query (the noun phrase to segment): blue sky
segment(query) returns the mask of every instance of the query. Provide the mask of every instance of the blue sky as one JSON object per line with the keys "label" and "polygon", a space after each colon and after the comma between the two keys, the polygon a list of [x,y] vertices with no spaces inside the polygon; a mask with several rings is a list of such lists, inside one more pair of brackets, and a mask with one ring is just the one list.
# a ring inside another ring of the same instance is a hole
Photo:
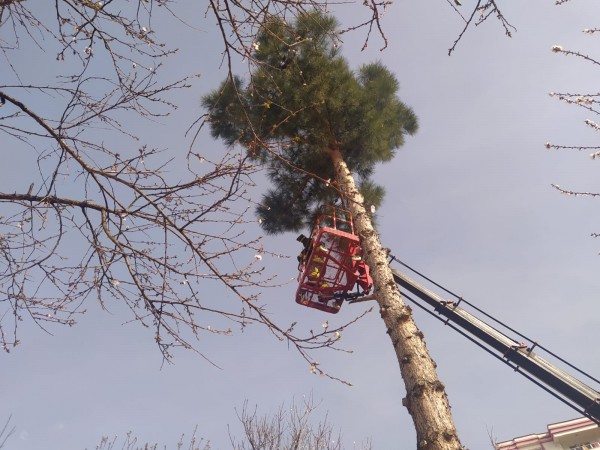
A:
{"label": "blue sky", "polygon": [[[467,33],[451,57],[446,54],[463,25],[446,2],[395,2],[382,20],[390,45],[382,53],[375,41],[363,53],[361,32],[344,36],[344,53],[353,67],[379,59],[399,77],[401,99],[416,111],[421,127],[390,163],[378,169],[375,177],[387,188],[387,197],[378,214],[382,241],[399,258],[415,266],[496,317],[508,323],[593,374],[600,374],[600,363],[593,330],[597,328],[600,242],[590,238],[590,233],[600,231],[597,199],[564,197],[551,187],[552,183],[578,190],[600,191],[596,163],[585,152],[546,150],[544,143],[570,144],[593,143],[597,136],[582,123],[591,117],[550,97],[547,92],[597,91],[594,66],[550,51],[553,44],[595,55],[598,39],[580,31],[595,26],[600,6],[591,0],[555,6],[553,1],[533,0],[505,5],[504,14],[518,30],[509,40],[493,19]],[[51,327],[51,336],[29,322],[20,326],[21,344],[9,354],[0,353],[0,419],[11,414],[16,431],[7,448],[18,450],[94,448],[102,436],[122,436],[130,430],[142,440],[174,447],[181,433],[196,432],[219,448],[229,448],[228,427],[238,436],[242,432],[235,415],[246,400],[263,412],[275,411],[280,404],[311,395],[341,432],[349,448],[370,436],[376,449],[415,448],[412,421],[400,403],[404,392],[393,350],[376,311],[344,334],[341,342],[354,353],[324,352],[316,357],[332,373],[352,382],[352,388],[310,373],[307,363],[285,344],[274,340],[267,330],[255,326],[228,337],[203,336],[198,347],[222,369],[217,369],[191,352],[177,352],[173,365],[164,365],[149,331],[127,321],[123,306],[111,304],[107,313],[90,301],[87,313],[74,328]],[[428,315],[416,311],[415,316],[445,384],[461,439],[471,449],[489,448],[489,433],[502,440],[546,429],[545,425],[578,415]],[[201,73],[188,92],[176,94],[181,108],[170,118],[154,124],[132,123],[148,140],[176,154],[186,148],[185,130],[202,113],[199,99],[226,75],[220,64],[220,41],[211,20],[204,19],[204,11],[177,4],[199,32],[172,21],[154,24],[156,31],[172,38],[181,53],[171,59],[165,75]],[[294,304],[294,283],[263,292],[261,300],[282,325],[296,320],[304,329],[318,328],[325,319],[339,325],[370,305],[345,306],[335,318]],[[266,245],[291,259],[262,258],[266,268],[286,280],[296,276],[295,257],[300,248],[293,234],[265,239]],[[15,166],[0,168],[0,191],[17,190],[31,160],[11,154]],[[38,63],[24,53],[15,62],[29,78],[40,75],[30,70]],[[221,145],[204,135],[199,145],[207,154],[220,151]],[[339,10],[341,23],[351,23],[354,11],[350,5]],[[476,2],[464,0],[462,10],[466,11]],[[0,149],[8,155],[11,150],[0,140]],[[229,295],[215,289],[214,296]],[[267,187],[261,183],[255,196]]]}

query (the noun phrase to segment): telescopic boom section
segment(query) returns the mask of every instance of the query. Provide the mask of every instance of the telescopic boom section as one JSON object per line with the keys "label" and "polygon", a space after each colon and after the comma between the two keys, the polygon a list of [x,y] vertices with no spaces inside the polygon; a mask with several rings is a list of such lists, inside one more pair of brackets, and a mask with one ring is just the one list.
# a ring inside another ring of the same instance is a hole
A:
{"label": "telescopic boom section", "polygon": [[434,308],[436,312],[444,316],[453,324],[485,344],[484,348],[496,350],[505,361],[511,363],[515,370],[521,372],[528,378],[541,382],[541,386],[581,413],[600,424],[600,393],[564,371],[537,355],[533,350],[534,345],[530,347],[509,337],[467,312],[459,306],[460,301],[455,303],[441,297],[396,270],[392,270],[394,278],[399,287],[413,294]]}

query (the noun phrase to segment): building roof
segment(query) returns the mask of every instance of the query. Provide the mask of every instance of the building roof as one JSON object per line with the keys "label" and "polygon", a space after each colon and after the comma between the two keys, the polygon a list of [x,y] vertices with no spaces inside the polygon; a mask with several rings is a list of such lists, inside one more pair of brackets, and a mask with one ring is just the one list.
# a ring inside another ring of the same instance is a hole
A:
{"label": "building roof", "polygon": [[[546,433],[532,434],[515,438],[511,440],[498,443],[495,446],[497,450],[534,450],[567,449],[576,448],[580,446],[581,450],[595,448],[600,448],[600,431],[597,424],[588,418],[580,418],[561,422],[548,425]],[[589,444],[589,446],[584,446],[584,444]]]}

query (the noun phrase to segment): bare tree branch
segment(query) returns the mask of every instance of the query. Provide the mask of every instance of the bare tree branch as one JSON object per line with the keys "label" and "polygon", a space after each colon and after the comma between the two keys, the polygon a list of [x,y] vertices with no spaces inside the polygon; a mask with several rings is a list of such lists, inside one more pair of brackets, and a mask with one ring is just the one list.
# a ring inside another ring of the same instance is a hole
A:
{"label": "bare tree branch", "polygon": [[[465,21],[465,25],[455,41],[448,51],[448,55],[450,56],[469,27],[469,26],[473,24],[477,26],[483,23],[491,16],[495,16],[502,26],[507,37],[512,37],[512,33],[516,31],[516,28],[509,23],[497,5],[495,0],[486,0],[484,4],[483,0],[478,0],[468,19],[465,19],[455,6],[451,2],[450,0],[446,0]],[[479,19],[475,20],[475,15],[479,15]],[[460,5],[460,2],[454,2]]]}
{"label": "bare tree branch", "polygon": [[[128,307],[132,319],[153,330],[156,343],[168,361],[175,347],[194,348],[202,333],[230,335],[235,327],[262,324],[278,339],[292,344],[312,368],[317,366],[309,353],[318,348],[337,348],[343,327],[298,337],[294,326],[278,326],[258,302],[258,294],[265,288],[281,284],[262,267],[261,256],[284,257],[265,249],[259,237],[247,228],[257,220],[252,216],[254,176],[261,168],[233,149],[211,157],[190,147],[187,151],[159,150],[136,133],[131,121],[154,121],[167,118],[178,106],[173,100],[175,92],[189,88],[196,75],[168,81],[162,68],[176,52],[159,40],[152,26],[166,16],[181,21],[170,0],[140,0],[136,2],[57,0],[53,2],[2,2],[0,12],[0,54],[13,74],[0,82],[0,131],[3,147],[30,161],[31,170],[21,176],[22,183],[0,189],[0,307],[0,343],[7,352],[19,343],[19,324],[27,318],[50,333],[54,324],[75,325],[78,315],[86,313],[89,301],[96,300],[107,310],[115,301]],[[302,4],[238,4],[211,3],[220,25],[227,51],[243,57],[252,32],[272,14],[293,14]],[[17,56],[26,49],[41,59],[55,54],[51,77],[21,70]],[[213,298],[216,285],[230,292],[225,298]]]}
{"label": "bare tree branch", "polygon": [[[238,415],[238,419],[244,430],[244,435],[239,441],[230,433],[231,446],[235,450],[278,450],[282,449],[297,450],[303,449],[340,450],[344,448],[340,433],[336,433],[327,416],[315,425],[313,417],[318,406],[311,397],[303,398],[301,403],[292,402],[292,406],[281,405],[277,411],[270,415],[259,415],[256,407],[250,409],[246,401]],[[368,440],[354,448],[362,450],[372,450],[372,443]]]}

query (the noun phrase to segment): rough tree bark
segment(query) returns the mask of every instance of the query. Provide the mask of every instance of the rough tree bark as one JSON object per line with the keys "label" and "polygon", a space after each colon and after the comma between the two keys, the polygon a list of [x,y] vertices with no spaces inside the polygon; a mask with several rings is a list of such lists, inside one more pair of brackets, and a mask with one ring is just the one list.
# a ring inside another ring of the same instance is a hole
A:
{"label": "rough tree bark", "polygon": [[369,266],[374,283],[376,299],[379,305],[381,314],[396,353],[406,390],[406,396],[402,401],[413,420],[417,435],[417,450],[459,450],[463,448],[457,434],[445,388],[437,376],[436,365],[429,353],[425,343],[423,334],[417,327],[413,319],[411,308],[404,303],[389,267],[386,254],[364,206],[362,197],[355,185],[353,177],[336,145],[331,145],[328,152],[333,162],[340,189],[345,197],[353,217],[355,227],[360,237],[365,261]]}

